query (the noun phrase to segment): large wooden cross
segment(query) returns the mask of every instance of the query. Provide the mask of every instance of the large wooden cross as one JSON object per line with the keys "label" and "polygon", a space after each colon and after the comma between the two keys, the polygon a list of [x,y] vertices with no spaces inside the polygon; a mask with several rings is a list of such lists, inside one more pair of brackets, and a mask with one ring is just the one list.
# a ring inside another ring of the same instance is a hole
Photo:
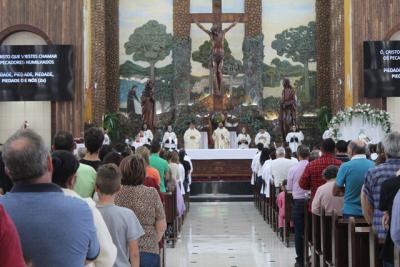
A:
{"label": "large wooden cross", "polygon": [[[245,13],[222,13],[222,0],[212,0],[212,13],[190,13],[191,24],[196,22],[201,23],[208,23],[219,24],[222,28],[222,23],[231,23],[235,22],[244,23],[247,21],[247,17]],[[217,94],[215,88],[213,88],[213,111],[222,111],[223,107],[223,94]],[[210,84],[214,84],[211,80]]]}

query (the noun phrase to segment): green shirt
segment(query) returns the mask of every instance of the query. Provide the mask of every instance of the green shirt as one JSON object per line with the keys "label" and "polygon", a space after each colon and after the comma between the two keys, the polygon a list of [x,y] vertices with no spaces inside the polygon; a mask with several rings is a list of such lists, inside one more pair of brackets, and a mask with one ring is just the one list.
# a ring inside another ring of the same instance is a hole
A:
{"label": "green shirt", "polygon": [[160,175],[160,192],[166,193],[165,180],[165,173],[168,171],[169,167],[168,162],[160,157],[159,156],[157,153],[155,153],[151,155],[149,159],[150,163],[150,166],[158,170],[158,171]]}
{"label": "green shirt", "polygon": [[88,165],[80,163],[76,175],[76,182],[74,187],[74,191],[79,194],[82,198],[91,198],[93,195],[95,186],[96,178],[96,172],[94,168]]}

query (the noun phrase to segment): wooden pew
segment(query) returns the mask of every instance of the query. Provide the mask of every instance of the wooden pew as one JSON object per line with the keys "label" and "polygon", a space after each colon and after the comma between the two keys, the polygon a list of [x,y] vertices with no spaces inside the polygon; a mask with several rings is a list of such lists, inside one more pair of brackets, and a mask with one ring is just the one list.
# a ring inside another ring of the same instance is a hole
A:
{"label": "wooden pew", "polygon": [[178,224],[177,215],[178,217],[177,207],[176,192],[175,190],[172,192],[168,192],[164,194],[165,201],[164,206],[166,218],[167,225],[172,225],[172,231],[171,235],[167,235],[166,237],[166,241],[172,243],[172,247],[174,247],[178,237]]}
{"label": "wooden pew", "polygon": [[269,209],[269,215],[270,219],[269,223],[270,223],[272,229],[275,231],[275,224],[277,220],[276,215],[276,189],[273,183],[274,182],[271,182],[270,186],[270,190]]}
{"label": "wooden pew", "polygon": [[381,267],[383,266],[382,262],[379,258],[380,253],[384,245],[384,240],[380,239],[379,238],[377,233],[376,230],[371,227],[371,229],[369,235],[369,251],[370,263],[370,267]]}
{"label": "wooden pew", "polygon": [[304,266],[311,266],[311,261],[309,253],[310,248],[312,245],[312,229],[311,218],[311,214],[308,210],[308,206],[310,201],[310,199],[306,199],[304,206],[304,233]]}
{"label": "wooden pew", "polygon": [[311,251],[312,255],[311,259],[312,265],[313,267],[317,267],[320,266],[320,259],[322,255],[321,250],[321,233],[320,220],[320,216],[315,214],[312,214],[312,238]]}
{"label": "wooden pew", "polygon": [[290,239],[292,231],[291,223],[292,219],[292,206],[293,202],[292,193],[288,192],[285,187],[284,192],[285,190],[285,215],[284,219],[283,236],[283,240],[286,246],[289,247],[290,243]]}
{"label": "wooden pew", "polygon": [[320,266],[322,267],[327,266],[331,266],[332,262],[332,239],[331,241],[332,233],[332,221],[331,216],[326,216],[324,207],[321,207],[320,225],[321,231],[321,249]]}
{"label": "wooden pew", "polygon": [[394,246],[394,267],[400,267],[400,251],[396,246],[395,244]]}
{"label": "wooden pew", "polygon": [[348,257],[349,267],[361,267],[370,266],[369,249],[369,239],[370,231],[371,227],[366,224],[358,226],[356,224],[356,220],[353,216],[348,221],[348,232],[349,246]]}

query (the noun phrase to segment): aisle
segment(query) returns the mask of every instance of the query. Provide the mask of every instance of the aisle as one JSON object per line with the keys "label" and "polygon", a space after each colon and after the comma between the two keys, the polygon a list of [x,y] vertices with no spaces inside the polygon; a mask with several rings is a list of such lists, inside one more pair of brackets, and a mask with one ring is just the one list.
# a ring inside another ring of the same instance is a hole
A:
{"label": "aisle", "polygon": [[294,247],[286,248],[278,239],[276,233],[272,232],[269,226],[264,222],[254,206],[253,202],[204,202],[202,203],[191,203],[190,211],[181,235],[182,237],[178,242],[175,248],[167,249],[167,267],[189,267],[193,266],[210,267],[267,267],[279,266],[283,267],[294,266],[295,258],[295,254]]}

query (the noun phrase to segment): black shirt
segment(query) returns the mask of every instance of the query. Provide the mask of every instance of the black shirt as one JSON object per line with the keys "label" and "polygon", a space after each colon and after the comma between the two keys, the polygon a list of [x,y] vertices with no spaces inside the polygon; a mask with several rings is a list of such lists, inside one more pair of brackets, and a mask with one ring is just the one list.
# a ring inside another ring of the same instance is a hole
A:
{"label": "black shirt", "polygon": [[347,155],[343,154],[338,154],[337,156],[336,154],[336,159],[342,161],[344,164],[344,162],[348,162],[350,159]]}
{"label": "black shirt", "polygon": [[90,160],[81,159],[80,162],[80,163],[88,165],[94,168],[96,171],[96,173],[101,164],[101,161],[99,160],[92,161]]}
{"label": "black shirt", "polygon": [[[393,202],[396,195],[400,188],[400,176],[397,177],[391,178],[382,183],[381,188],[381,192],[379,204],[379,209],[382,211],[388,211],[391,218]],[[384,247],[381,253],[381,257],[384,261],[394,263],[394,254],[393,256],[394,245],[390,234],[390,230],[386,233],[386,238],[385,242]],[[390,219],[389,221],[389,227],[390,225]]]}
{"label": "black shirt", "polygon": [[13,186],[13,183],[6,173],[5,171],[5,167],[4,163],[2,159],[2,155],[0,151],[0,188],[4,189],[3,190],[3,193],[9,192]]}

